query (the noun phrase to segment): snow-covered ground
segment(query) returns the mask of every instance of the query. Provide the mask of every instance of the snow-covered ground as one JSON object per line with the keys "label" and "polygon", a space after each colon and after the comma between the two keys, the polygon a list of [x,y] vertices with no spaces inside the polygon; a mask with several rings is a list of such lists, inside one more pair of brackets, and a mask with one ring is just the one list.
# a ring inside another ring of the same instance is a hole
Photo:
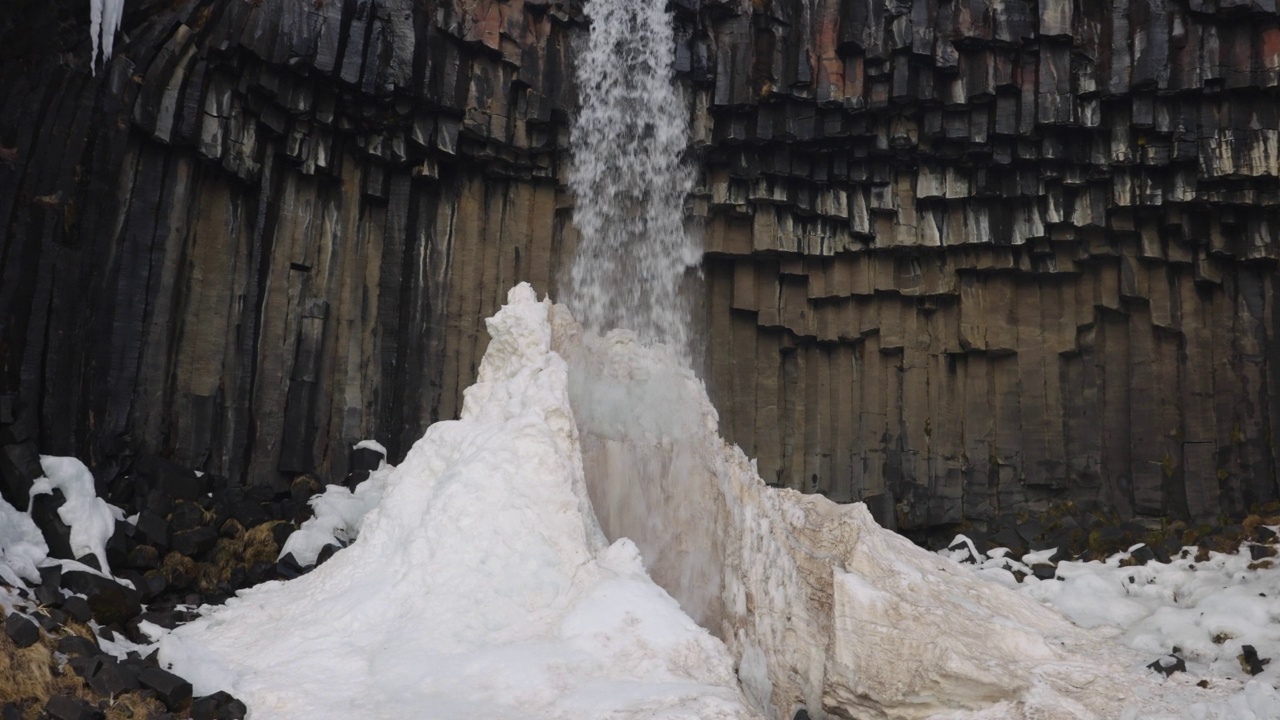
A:
{"label": "snow-covered ground", "polygon": [[[161,638],[161,661],[193,681],[197,695],[225,689],[247,702],[254,720],[285,718],[789,718],[800,706],[819,719],[833,706],[854,717],[1014,720],[1180,718],[1242,720],[1280,717],[1275,666],[1250,679],[1234,660],[1247,642],[1265,659],[1278,653],[1280,570],[1246,570],[1247,555],[1122,568],[1120,562],[1060,564],[1062,580],[1013,582],[1011,558],[980,557],[978,565],[958,565],[877,527],[864,508],[765,487],[748,459],[717,436],[715,414],[695,377],[658,349],[642,347],[624,332],[600,338],[582,332],[565,313],[520,286],[490,324],[491,343],[459,421],[434,424],[397,467],[384,466],[355,492],[335,487],[315,500],[316,517],[287,549],[304,556],[335,540],[352,543],[308,575],[252,588]],[[45,550],[23,515],[0,503],[0,573],[7,582],[31,577]],[[1189,669],[1167,679],[1143,667],[1176,645]]]}
{"label": "snow-covered ground", "polygon": [[[1234,554],[1210,552],[1206,561],[1196,561],[1196,548],[1187,548],[1169,563],[1126,564],[1133,549],[1102,561],[1058,563],[1056,579],[1042,580],[1031,574],[1031,565],[1054,554],[1051,549],[1016,559],[1007,557],[1002,548],[982,555],[961,535],[941,554],[964,563],[981,577],[1017,590],[1056,609],[1083,628],[1093,628],[1135,650],[1149,662],[1183,660],[1187,671],[1174,674],[1167,682],[1171,684],[1202,683],[1230,694],[1224,705],[1188,708],[1186,717],[1280,718],[1280,662],[1267,663],[1259,674],[1250,676],[1240,659],[1245,645],[1251,646],[1260,658],[1280,658],[1280,568],[1267,563],[1255,564],[1247,543]],[[1020,584],[1012,571],[1025,575]]]}

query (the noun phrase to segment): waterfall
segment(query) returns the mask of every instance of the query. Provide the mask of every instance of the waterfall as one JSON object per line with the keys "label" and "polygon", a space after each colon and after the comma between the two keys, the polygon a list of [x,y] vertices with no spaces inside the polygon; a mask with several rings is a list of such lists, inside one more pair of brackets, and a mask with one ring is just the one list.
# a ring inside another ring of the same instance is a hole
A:
{"label": "waterfall", "polygon": [[616,327],[631,329],[645,341],[666,343],[683,352],[688,341],[688,308],[679,290],[686,270],[700,261],[700,243],[683,228],[683,202],[693,185],[693,170],[680,160],[688,140],[688,115],[677,88],[672,85],[673,33],[665,3],[648,0],[592,0],[585,6],[592,23],[587,44],[578,54],[577,75],[582,107],[571,134],[572,159],[568,182],[576,198],[574,218],[581,239],[572,269],[568,303],[587,329],[601,333]]}

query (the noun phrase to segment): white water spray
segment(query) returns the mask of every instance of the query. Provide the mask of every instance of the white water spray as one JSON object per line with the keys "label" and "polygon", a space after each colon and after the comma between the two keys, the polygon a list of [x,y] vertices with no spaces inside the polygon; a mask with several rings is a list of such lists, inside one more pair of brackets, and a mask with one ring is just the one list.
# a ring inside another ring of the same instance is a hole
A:
{"label": "white water spray", "polygon": [[570,137],[573,157],[568,182],[576,197],[574,221],[582,236],[572,271],[569,303],[585,328],[600,333],[618,327],[635,331],[643,341],[667,343],[683,352],[688,341],[688,308],[679,291],[685,272],[700,261],[700,243],[683,229],[683,202],[693,185],[693,170],[680,161],[688,139],[686,108],[672,82],[673,38],[671,20],[662,3],[651,0],[590,0],[585,9],[592,22],[588,44],[578,56],[577,76],[581,94],[581,110]]}

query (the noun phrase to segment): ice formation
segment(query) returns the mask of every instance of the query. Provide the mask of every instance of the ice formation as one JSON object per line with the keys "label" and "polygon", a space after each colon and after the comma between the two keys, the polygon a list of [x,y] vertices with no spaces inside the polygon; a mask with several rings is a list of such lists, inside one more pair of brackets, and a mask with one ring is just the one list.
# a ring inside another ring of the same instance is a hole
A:
{"label": "ice formation", "polygon": [[[600,338],[582,331],[564,309],[539,301],[522,285],[488,326],[492,337],[477,384],[467,390],[462,420],[435,424],[386,478],[383,499],[365,519],[358,539],[308,576],[253,588],[161,640],[161,660],[193,680],[198,694],[226,688],[246,701],[257,718],[456,717],[462,714],[517,718],[788,718],[803,705],[813,717],[1041,719],[1176,718],[1205,690],[1155,678],[1136,655],[1098,632],[1082,629],[1028,597],[983,579],[876,526],[864,507],[765,487],[747,457],[718,438],[714,413],[697,379],[664,349],[644,347],[622,331]],[[631,535],[608,546],[592,506],[609,533]],[[692,614],[724,642],[695,625]]]}
{"label": "ice formation", "polygon": [[115,37],[120,25],[123,13],[124,0],[90,0],[90,12],[92,52],[91,57],[91,68],[96,72],[96,65],[101,47],[101,58],[104,65],[112,56]]}

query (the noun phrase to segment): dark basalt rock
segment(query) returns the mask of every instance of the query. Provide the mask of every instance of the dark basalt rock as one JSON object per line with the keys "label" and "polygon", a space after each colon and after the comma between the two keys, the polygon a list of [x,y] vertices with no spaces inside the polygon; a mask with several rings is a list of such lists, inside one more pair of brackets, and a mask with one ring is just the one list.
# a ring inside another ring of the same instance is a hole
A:
{"label": "dark basalt rock", "polygon": [[180,677],[158,667],[149,667],[141,672],[138,679],[142,686],[154,690],[161,701],[171,710],[177,712],[185,710],[192,700],[192,687],[190,683]]}
{"label": "dark basalt rock", "polygon": [[54,489],[51,493],[36,495],[31,500],[31,518],[42,534],[49,548],[49,556],[66,559],[75,559],[70,540],[70,527],[64,523],[58,513],[58,509],[65,504],[65,499],[60,490]]}
{"label": "dark basalt rock", "polygon": [[78,635],[68,635],[59,639],[57,646],[57,651],[65,655],[73,656],[96,657],[100,652],[98,647],[94,641]]}
{"label": "dark basalt rock", "polygon": [[1242,651],[1238,658],[1239,663],[1244,671],[1251,675],[1257,675],[1263,672],[1266,665],[1270,664],[1271,658],[1260,658],[1254,646],[1250,645],[1242,645]]}
{"label": "dark basalt rock", "polygon": [[158,568],[160,564],[160,555],[158,550],[152,545],[136,545],[130,550],[123,566],[125,567],[144,571]]}
{"label": "dark basalt rock", "polygon": [[220,691],[211,695],[195,699],[190,708],[191,720],[243,720],[247,713],[247,708],[242,702],[225,692]]}
{"label": "dark basalt rock", "polygon": [[25,648],[35,644],[40,639],[40,630],[38,625],[30,619],[14,612],[5,619],[4,628],[7,635],[18,648]]}
{"label": "dark basalt rock", "polygon": [[170,517],[170,526],[175,533],[192,530],[205,524],[205,511],[197,504],[184,502],[176,505]]}
{"label": "dark basalt rock", "polygon": [[1175,654],[1164,656],[1149,664],[1147,668],[1168,677],[1177,672],[1186,672],[1187,668],[1184,659]]}
{"label": "dark basalt rock", "polygon": [[196,558],[203,555],[214,548],[219,538],[218,531],[210,527],[198,527],[194,529],[182,532],[176,532],[172,535],[171,544],[172,550],[189,557]]}
{"label": "dark basalt rock", "polygon": [[29,492],[35,480],[44,475],[39,460],[39,452],[34,441],[28,440],[0,446],[0,497],[22,512],[28,510]]}
{"label": "dark basalt rock", "polygon": [[90,686],[97,694],[112,697],[139,688],[139,671],[131,666],[117,662],[114,658],[104,658],[101,665],[89,680]]}
{"label": "dark basalt rock", "polygon": [[310,567],[303,567],[296,559],[292,553],[287,553],[278,560],[275,566],[275,572],[281,579],[288,580],[293,579],[302,575],[309,571]]}
{"label": "dark basalt rock", "polygon": [[122,623],[141,612],[141,597],[138,590],[127,588],[109,579],[84,571],[70,571],[63,574],[62,585],[67,590],[85,595],[94,620],[103,625]]}
{"label": "dark basalt rock", "polygon": [[155,546],[160,553],[169,547],[171,536],[171,529],[169,523],[160,515],[148,509],[144,509],[139,513],[135,527],[134,538],[140,542]]}
{"label": "dark basalt rock", "polygon": [[43,709],[49,718],[56,720],[103,720],[106,715],[95,707],[84,701],[64,695],[55,695],[50,698]]}
{"label": "dark basalt rock", "polygon": [[88,623],[92,616],[92,611],[87,600],[81,597],[73,595],[63,600],[60,606],[61,610],[66,613],[69,618],[81,623]]}

